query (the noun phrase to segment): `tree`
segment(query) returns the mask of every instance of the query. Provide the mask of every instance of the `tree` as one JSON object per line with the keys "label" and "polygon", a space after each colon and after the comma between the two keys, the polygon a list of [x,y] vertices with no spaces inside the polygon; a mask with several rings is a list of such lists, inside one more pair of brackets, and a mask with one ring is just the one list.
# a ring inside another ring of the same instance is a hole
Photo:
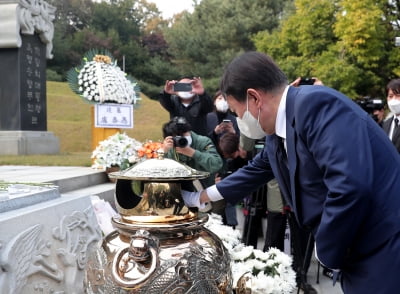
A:
{"label": "tree", "polygon": [[337,89],[354,98],[367,95],[383,97],[385,85],[389,75],[393,73],[391,60],[398,60],[399,54],[393,54],[394,45],[392,41],[393,17],[389,17],[389,11],[393,13],[394,6],[389,4],[384,0],[362,0],[358,1],[344,0],[322,0],[318,1],[302,0],[297,0],[293,2],[295,8],[287,18],[282,20],[279,28],[273,32],[260,32],[253,39],[257,50],[270,54],[281,66],[291,80],[299,76],[317,76],[327,85]]}
{"label": "tree", "polygon": [[58,9],[57,16],[55,22],[54,53],[55,57],[49,64],[49,68],[54,70],[63,75],[73,66],[80,64],[82,56],[88,51],[92,49],[107,50],[112,53],[114,58],[121,64],[124,55],[126,62],[126,69],[130,71],[129,74],[135,76],[150,76],[149,72],[146,68],[150,54],[147,52],[150,47],[151,42],[142,42],[143,32],[143,26],[151,19],[155,17],[159,17],[159,12],[154,4],[150,4],[143,0],[114,0],[110,1],[94,2],[87,0],[69,0],[67,1],[54,1]]}
{"label": "tree", "polygon": [[255,0],[251,1],[243,0],[203,0],[196,5],[193,13],[183,13],[175,18],[170,28],[165,30],[165,37],[169,46],[169,52],[174,57],[172,61],[182,75],[199,76],[211,83],[207,86],[213,91],[217,89],[219,77],[221,76],[224,66],[235,56],[243,51],[254,50],[254,46],[251,40],[251,36],[261,30],[271,30],[277,26],[279,18],[282,12],[284,0]]}
{"label": "tree", "polygon": [[94,4],[92,0],[65,0],[61,1],[57,0],[48,0],[49,4],[50,4],[56,7],[56,11],[55,24],[57,25],[61,24],[64,28],[66,34],[72,34],[87,27],[90,24],[91,20],[92,11],[95,4]]}

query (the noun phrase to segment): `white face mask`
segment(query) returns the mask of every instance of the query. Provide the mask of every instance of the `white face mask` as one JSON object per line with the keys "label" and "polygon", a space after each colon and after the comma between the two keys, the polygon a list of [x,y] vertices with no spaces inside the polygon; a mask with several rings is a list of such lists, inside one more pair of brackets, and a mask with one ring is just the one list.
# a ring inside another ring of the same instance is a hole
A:
{"label": "white face mask", "polygon": [[188,146],[191,146],[192,142],[192,138],[189,134],[189,136],[184,136],[184,138],[186,138],[188,142]]}
{"label": "white face mask", "polygon": [[390,110],[390,111],[397,115],[398,114],[400,114],[400,100],[394,99],[388,101],[388,106]]}
{"label": "white face mask", "polygon": [[215,104],[217,111],[220,112],[226,113],[229,107],[229,106],[226,100],[222,99],[224,100],[217,100]]}
{"label": "white face mask", "polygon": [[241,133],[242,133],[247,137],[253,139],[259,139],[263,138],[266,134],[261,127],[259,123],[260,109],[259,112],[258,117],[257,119],[252,116],[248,109],[248,97],[247,99],[247,108],[243,115],[242,119],[241,119],[237,116],[237,121],[238,127]]}
{"label": "white face mask", "polygon": [[193,93],[189,92],[177,92],[178,96],[183,99],[191,99],[194,95]]}

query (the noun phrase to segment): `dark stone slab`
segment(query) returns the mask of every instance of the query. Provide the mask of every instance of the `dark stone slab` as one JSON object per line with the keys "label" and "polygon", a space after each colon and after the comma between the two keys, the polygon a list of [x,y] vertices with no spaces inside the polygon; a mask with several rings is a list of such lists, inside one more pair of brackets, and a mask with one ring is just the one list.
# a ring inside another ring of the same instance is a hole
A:
{"label": "dark stone slab", "polygon": [[21,35],[22,40],[22,44],[21,48],[0,48],[0,55],[1,65],[0,70],[0,131],[16,130],[47,131],[46,83],[46,45],[40,41],[39,37],[36,35]]}

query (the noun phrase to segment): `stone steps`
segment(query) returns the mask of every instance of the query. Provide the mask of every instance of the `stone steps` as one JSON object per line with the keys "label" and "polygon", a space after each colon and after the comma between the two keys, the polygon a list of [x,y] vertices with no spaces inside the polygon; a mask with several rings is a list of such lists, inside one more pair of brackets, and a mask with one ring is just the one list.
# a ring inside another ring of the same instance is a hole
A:
{"label": "stone steps", "polygon": [[113,205],[114,205],[114,192],[115,184],[110,182],[107,175],[104,171],[93,169],[89,167],[72,167],[48,166],[44,167],[40,166],[0,166],[0,181],[24,183],[51,183],[59,187],[60,194],[71,195],[96,195]]}

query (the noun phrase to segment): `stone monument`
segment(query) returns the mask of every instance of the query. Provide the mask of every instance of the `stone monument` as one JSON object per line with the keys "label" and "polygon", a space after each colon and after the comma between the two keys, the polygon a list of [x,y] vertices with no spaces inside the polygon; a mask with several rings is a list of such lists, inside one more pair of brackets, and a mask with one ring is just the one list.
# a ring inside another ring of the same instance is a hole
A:
{"label": "stone monument", "polygon": [[53,133],[47,131],[46,82],[46,59],[52,58],[52,40],[54,31],[53,20],[55,16],[55,8],[42,0],[0,0],[0,58],[2,65],[0,69],[0,120],[0,155],[55,154],[59,152],[59,140]]}

